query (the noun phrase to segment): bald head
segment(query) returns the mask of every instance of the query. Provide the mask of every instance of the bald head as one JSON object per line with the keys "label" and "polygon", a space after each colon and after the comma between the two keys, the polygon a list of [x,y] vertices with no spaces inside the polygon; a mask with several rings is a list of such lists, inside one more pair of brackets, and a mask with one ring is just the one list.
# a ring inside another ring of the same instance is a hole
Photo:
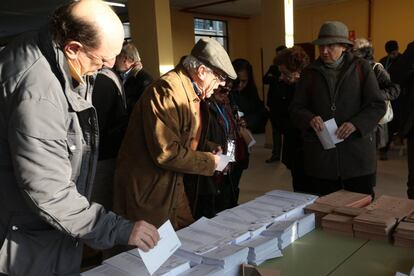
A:
{"label": "bald head", "polygon": [[63,48],[65,44],[71,41],[76,41],[91,49],[97,49],[104,47],[103,51],[108,52],[112,55],[118,54],[121,50],[124,37],[124,33],[122,24],[119,18],[105,2],[98,0],[80,0],[82,1],[72,2],[56,10],[50,21],[52,35],[55,42]]}

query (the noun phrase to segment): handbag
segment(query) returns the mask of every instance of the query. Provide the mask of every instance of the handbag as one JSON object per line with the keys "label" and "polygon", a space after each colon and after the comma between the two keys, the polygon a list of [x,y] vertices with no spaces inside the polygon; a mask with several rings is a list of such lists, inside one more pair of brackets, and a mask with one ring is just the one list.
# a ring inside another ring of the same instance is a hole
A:
{"label": "handbag", "polygon": [[392,121],[393,117],[393,111],[392,106],[390,100],[386,100],[385,102],[386,106],[386,112],[384,116],[383,116],[379,122],[379,124],[385,124],[391,121]]}
{"label": "handbag", "polygon": [[[382,125],[387,123],[391,121],[392,121],[393,117],[393,111],[392,106],[390,100],[385,100],[386,109],[386,113],[385,114],[380,120],[378,124],[380,124]],[[384,71],[383,66],[381,63],[375,63],[373,67],[374,72],[376,72],[376,67],[382,68]],[[377,73],[376,74],[377,76]]]}

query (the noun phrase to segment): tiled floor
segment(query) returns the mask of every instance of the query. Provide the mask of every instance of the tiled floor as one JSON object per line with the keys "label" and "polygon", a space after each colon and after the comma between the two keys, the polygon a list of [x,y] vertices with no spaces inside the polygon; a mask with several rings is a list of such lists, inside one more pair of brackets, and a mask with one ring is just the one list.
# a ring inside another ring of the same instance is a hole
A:
{"label": "tiled floor", "polygon": [[[239,203],[246,202],[268,191],[276,189],[291,190],[291,178],[290,173],[283,164],[279,162],[270,164],[265,163],[265,160],[270,157],[272,150],[264,147],[264,134],[254,135],[257,143],[253,148],[250,158],[250,166],[243,174],[240,185],[241,189]],[[403,151],[398,146],[394,146],[389,153],[389,160],[383,161],[378,160],[377,183],[375,190],[377,196],[385,194],[395,196],[406,197],[407,162],[406,157],[402,155]]]}

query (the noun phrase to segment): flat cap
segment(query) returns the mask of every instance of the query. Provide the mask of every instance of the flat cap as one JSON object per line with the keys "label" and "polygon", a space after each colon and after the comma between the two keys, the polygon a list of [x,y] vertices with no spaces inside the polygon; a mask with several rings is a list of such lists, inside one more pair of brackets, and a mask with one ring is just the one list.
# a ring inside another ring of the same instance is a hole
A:
{"label": "flat cap", "polygon": [[210,38],[200,38],[191,51],[191,55],[196,58],[207,66],[214,70],[218,70],[224,73],[231,79],[236,79],[237,75],[233,67],[230,59],[227,53],[220,43],[214,39]]}

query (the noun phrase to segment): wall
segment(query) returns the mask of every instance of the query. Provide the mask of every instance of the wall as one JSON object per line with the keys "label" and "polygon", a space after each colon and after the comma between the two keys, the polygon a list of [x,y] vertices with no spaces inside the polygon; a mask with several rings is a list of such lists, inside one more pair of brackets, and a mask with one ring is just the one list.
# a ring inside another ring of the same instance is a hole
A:
{"label": "wall", "polygon": [[356,37],[367,37],[368,33],[368,0],[350,0],[348,1],[343,1],[330,4],[318,5],[311,7],[295,8],[294,13],[294,21],[295,43],[301,43],[312,42],[317,36],[321,25],[326,21],[341,21],[347,25],[350,30],[354,30],[356,34]]}
{"label": "wall", "polygon": [[372,21],[373,28],[372,32],[373,38],[373,45],[376,46],[375,56],[378,59],[386,55],[384,44],[389,40],[396,40],[399,42],[400,52],[404,51],[408,43],[414,40],[414,29],[412,26],[414,6],[414,1],[410,0],[395,0],[391,1],[387,0],[373,0],[373,16]]}
{"label": "wall", "polygon": [[[356,31],[356,37],[368,37],[368,18],[369,0],[348,0],[346,1],[338,1],[331,4],[318,5],[314,7],[310,7],[296,8],[294,12],[295,36],[295,43],[310,42],[317,37],[320,25],[327,20],[336,20],[343,21],[350,29]],[[385,42],[392,39],[398,41],[400,46],[400,51],[403,52],[409,42],[414,41],[414,28],[408,27],[412,21],[412,15],[414,8],[414,1],[410,0],[371,0],[371,40],[375,49],[375,57],[377,60],[386,55],[384,48]]]}

